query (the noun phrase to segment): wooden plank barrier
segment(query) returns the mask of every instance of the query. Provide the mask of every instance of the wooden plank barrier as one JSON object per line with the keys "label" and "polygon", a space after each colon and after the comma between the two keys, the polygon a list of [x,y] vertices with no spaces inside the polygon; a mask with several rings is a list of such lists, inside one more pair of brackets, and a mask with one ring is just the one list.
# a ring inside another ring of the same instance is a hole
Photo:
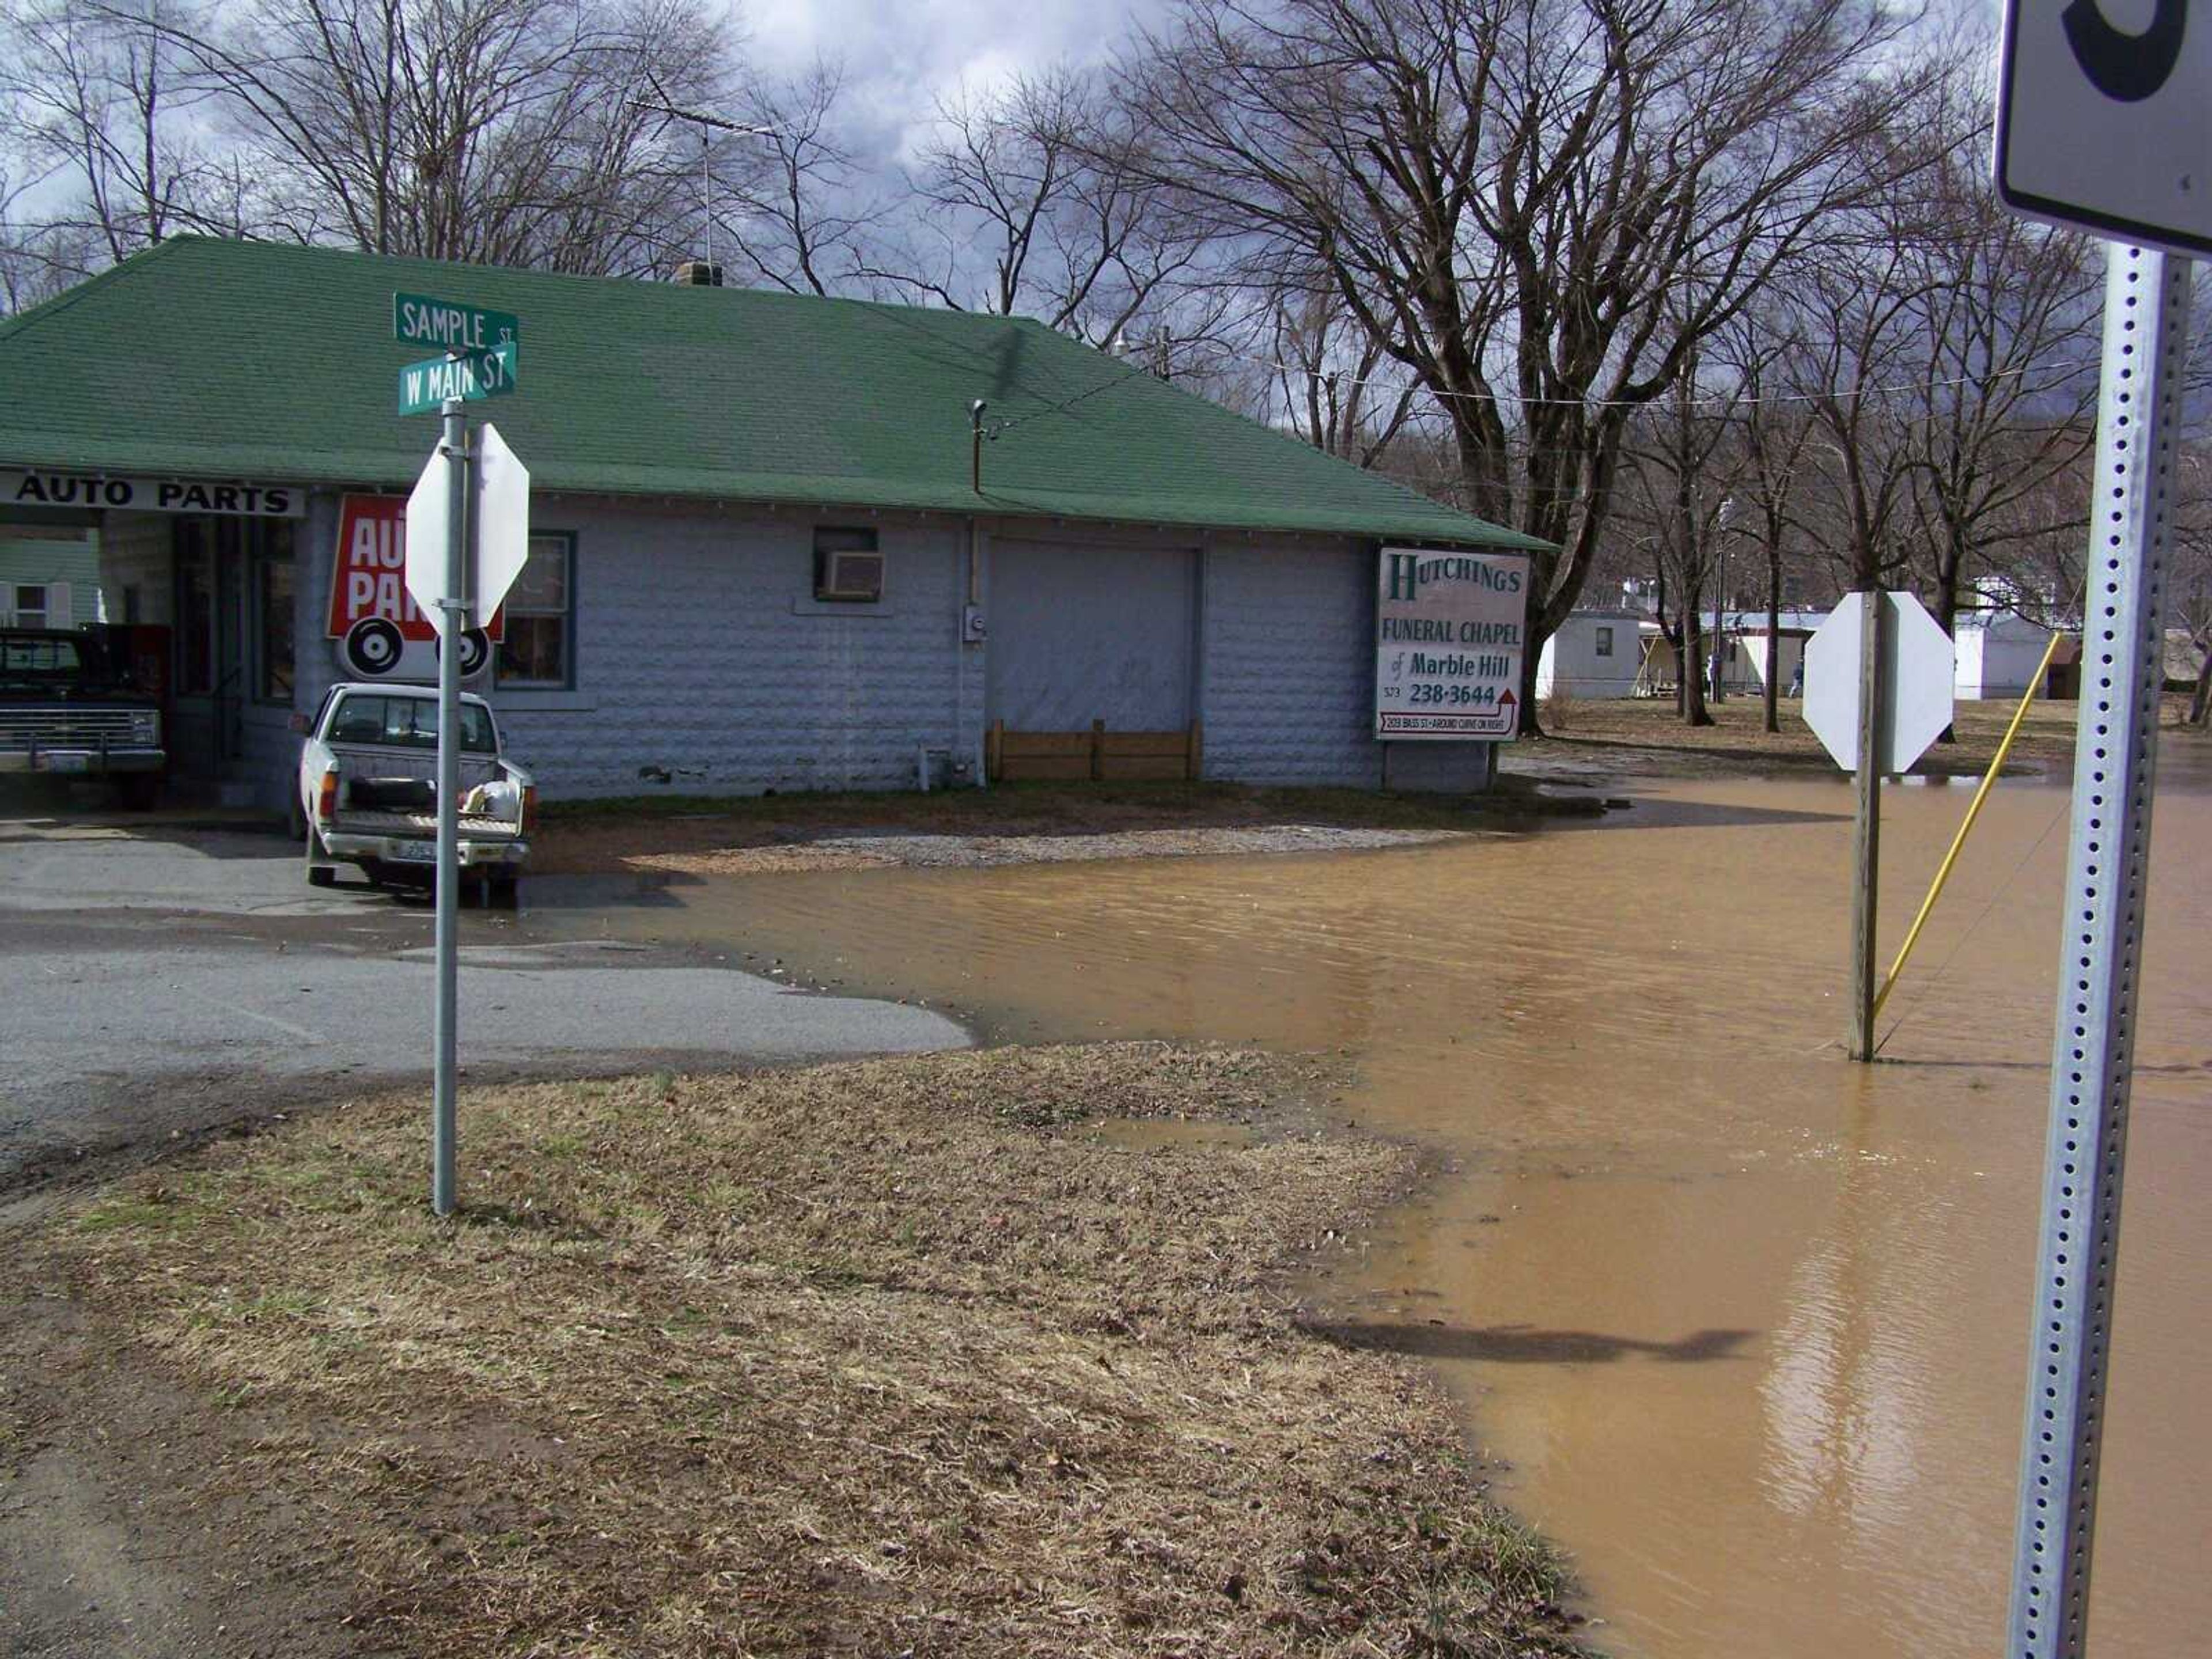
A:
{"label": "wooden plank barrier", "polygon": [[1115,781],[1197,780],[1202,769],[1202,726],[1196,722],[1185,730],[1161,732],[1112,732],[1099,720],[1086,732],[1022,732],[1007,729],[1003,721],[994,722],[986,738],[986,760],[993,781]]}

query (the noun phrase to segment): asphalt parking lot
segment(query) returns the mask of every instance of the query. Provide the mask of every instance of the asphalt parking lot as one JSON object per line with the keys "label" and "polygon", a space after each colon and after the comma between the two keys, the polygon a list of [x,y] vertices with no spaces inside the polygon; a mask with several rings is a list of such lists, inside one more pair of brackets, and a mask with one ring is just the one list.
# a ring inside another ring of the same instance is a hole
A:
{"label": "asphalt parking lot", "polygon": [[[10,992],[0,1003],[0,1191],[226,1125],[429,1076],[433,917],[426,896],[368,887],[350,874],[334,890],[307,887],[298,848],[276,827],[240,814],[124,816],[0,796],[0,969]],[[801,991],[727,966],[736,951],[532,941],[524,915],[472,909],[463,914],[460,1042],[464,1080],[757,1065],[961,1046],[969,1036],[953,1022],[924,1009]]]}

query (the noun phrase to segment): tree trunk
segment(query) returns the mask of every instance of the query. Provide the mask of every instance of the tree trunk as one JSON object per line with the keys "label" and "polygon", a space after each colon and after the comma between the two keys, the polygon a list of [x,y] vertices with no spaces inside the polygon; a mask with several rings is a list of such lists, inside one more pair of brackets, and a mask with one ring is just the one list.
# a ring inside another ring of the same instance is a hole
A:
{"label": "tree trunk", "polygon": [[2203,650],[2197,684],[2189,714],[2189,724],[2203,730],[2208,726],[2208,717],[2212,717],[2212,641],[2208,641]]}
{"label": "tree trunk", "polygon": [[1701,611],[1694,602],[1687,610],[1682,629],[1684,647],[1681,655],[1682,714],[1686,724],[1694,726],[1708,726],[1716,723],[1706,706],[1704,686],[1705,667]]}
{"label": "tree trunk", "polygon": [[[1936,575],[1936,607],[1935,618],[1947,638],[1955,641],[1955,620],[1958,611],[1959,577],[1960,561],[1955,556],[1940,562]],[[1957,742],[1954,726],[1948,724],[1935,741],[1940,744],[1951,744]]]}
{"label": "tree trunk", "polygon": [[1779,732],[1778,713],[1779,688],[1778,682],[1779,654],[1778,625],[1782,574],[1778,550],[1770,548],[1768,557],[1767,623],[1764,695],[1763,728],[1768,734]]}
{"label": "tree trunk", "polygon": [[[1519,690],[1521,716],[1519,724],[1521,734],[1533,738],[1545,736],[1539,715],[1536,687],[1541,644],[1532,638],[1528,640],[1521,667]],[[1524,635],[1528,631],[1524,624]]]}

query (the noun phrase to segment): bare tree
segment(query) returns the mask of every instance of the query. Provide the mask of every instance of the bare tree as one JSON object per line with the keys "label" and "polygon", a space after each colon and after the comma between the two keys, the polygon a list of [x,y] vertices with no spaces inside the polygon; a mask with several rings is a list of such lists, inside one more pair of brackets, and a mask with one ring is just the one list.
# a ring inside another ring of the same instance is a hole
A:
{"label": "bare tree", "polygon": [[207,202],[221,200],[220,179],[194,129],[195,110],[212,92],[164,33],[182,14],[167,0],[143,0],[112,9],[94,9],[71,0],[34,0],[0,14],[0,125],[27,178],[37,179],[52,206],[38,218],[39,240],[52,252],[81,250],[88,258],[77,276],[150,246],[174,230],[208,225]]}
{"label": "bare tree", "polygon": [[1060,66],[981,95],[963,91],[938,103],[936,130],[908,180],[908,223],[903,246],[884,251],[869,271],[896,291],[957,308],[1032,315],[1053,328],[1109,348],[1137,333],[1140,319],[1158,313],[1201,252],[1202,238],[1190,234],[1174,210],[1173,193],[1141,165],[1141,141],[1129,116],[1084,71]]}
{"label": "bare tree", "polygon": [[1926,355],[1920,311],[1928,296],[1906,245],[1877,235],[1854,250],[1832,249],[1791,284],[1790,304],[1797,322],[1783,366],[1790,396],[1802,404],[1813,428],[1798,519],[1812,543],[1829,559],[1843,587],[1863,592],[1892,586],[1912,553],[1911,486],[1916,464],[1911,423],[1899,403]]}
{"label": "bare tree", "polygon": [[1936,620],[1948,635],[1963,603],[1989,604],[1972,591],[2017,540],[2057,529],[2046,513],[2020,510],[2044,497],[2046,483],[2074,475],[2094,443],[2101,276],[2088,238],[2030,224],[2002,208],[1985,182],[1990,126],[1972,88],[1954,83],[1932,102],[1925,125],[1937,154],[1917,185],[1922,210],[1899,229],[1906,254],[1906,283],[1913,290],[1922,356],[1905,402],[1911,420],[1911,499]]}
{"label": "bare tree", "polygon": [[1268,368],[1273,400],[1297,436],[1325,452],[1365,469],[1379,466],[1413,418],[1419,387],[1388,356],[1382,343],[1346,315],[1325,285],[1314,283],[1273,295],[1265,310]]}
{"label": "bare tree", "polygon": [[1680,622],[1668,633],[1680,656],[1678,707],[1687,725],[1709,726],[1714,722],[1706,705],[1703,605],[1710,581],[1717,627],[1724,638],[1727,596],[1723,590],[1723,538],[1732,532],[1729,512],[1742,462],[1726,398],[1701,398],[1696,357],[1693,354],[1669,398],[1645,410],[1632,426],[1624,446],[1624,479],[1642,509],[1638,516],[1648,525],[1662,592],[1671,587],[1680,606]]}
{"label": "bare tree", "polygon": [[868,199],[857,161],[841,139],[835,118],[843,86],[842,64],[826,58],[787,81],[751,76],[737,94],[743,116],[757,131],[746,140],[763,159],[750,178],[729,196],[727,234],[757,279],[787,291],[826,295],[866,275],[869,233],[885,210]]}
{"label": "bare tree", "polygon": [[[656,86],[709,103],[720,94],[728,70],[727,24],[713,21],[698,0],[626,0],[588,13],[560,0],[251,0],[196,15],[179,9],[148,15],[149,25],[210,98],[247,165],[259,231],[302,240],[342,240],[370,251],[594,272],[642,270],[659,264],[692,176],[679,141],[644,103]],[[114,22],[131,16],[117,0],[79,0],[85,11]]]}
{"label": "bare tree", "polygon": [[1721,335],[1718,351],[1735,392],[1732,416],[1741,453],[1724,529],[1755,543],[1762,556],[1765,576],[1766,629],[1762,725],[1768,732],[1779,732],[1780,626],[1790,554],[1800,531],[1796,513],[1814,426],[1803,404],[1788,397],[1778,383],[1778,367],[1800,346],[1790,335],[1788,313],[1778,305],[1765,302],[1741,314]]}
{"label": "bare tree", "polygon": [[1898,14],[1836,0],[1184,0],[1178,21],[1124,75],[1124,93],[1152,131],[1163,171],[1222,234],[1243,240],[1254,269],[1316,267],[1328,273],[1339,301],[1433,398],[1455,443],[1466,504],[1559,546],[1537,556],[1527,686],[1543,641],[1575,605],[1600,541],[1630,414],[1668,392],[1698,343],[1724,325],[1835,210],[1865,191],[1866,137],[1890,118],[1904,89],[1876,66],[1905,24]]}

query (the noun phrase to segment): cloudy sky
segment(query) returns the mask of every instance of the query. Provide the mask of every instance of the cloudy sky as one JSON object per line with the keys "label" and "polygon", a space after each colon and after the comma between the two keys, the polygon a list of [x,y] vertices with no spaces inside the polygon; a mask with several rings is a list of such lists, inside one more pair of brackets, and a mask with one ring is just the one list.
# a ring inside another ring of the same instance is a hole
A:
{"label": "cloudy sky", "polygon": [[1061,61],[1095,62],[1109,55],[1134,22],[1156,23],[1167,15],[1172,0],[738,0],[737,11],[756,64],[782,74],[805,70],[818,56],[842,59],[846,73],[845,120],[893,152],[912,143],[928,117],[933,96],[964,83],[979,91],[1012,76]]}

